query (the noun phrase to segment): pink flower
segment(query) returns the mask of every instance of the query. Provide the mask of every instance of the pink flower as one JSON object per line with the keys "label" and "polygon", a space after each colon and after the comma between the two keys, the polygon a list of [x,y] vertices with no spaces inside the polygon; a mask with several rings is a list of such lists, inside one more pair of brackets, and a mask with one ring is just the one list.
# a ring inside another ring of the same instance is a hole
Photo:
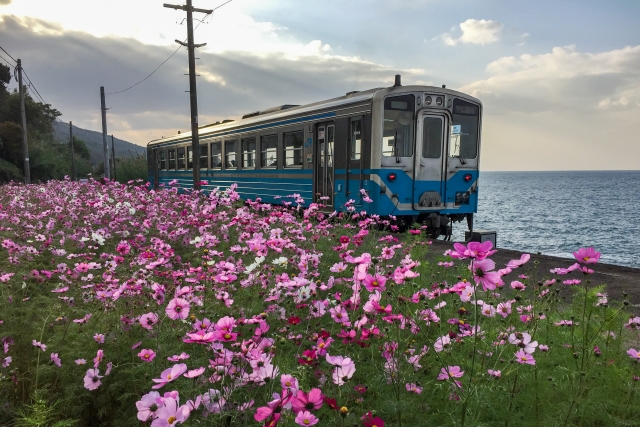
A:
{"label": "pink flower", "polygon": [[593,264],[597,263],[600,258],[601,253],[596,251],[592,246],[587,248],[581,248],[577,251],[573,253],[574,256],[579,263],[586,264]]}
{"label": "pink flower", "polygon": [[447,380],[451,378],[459,378],[463,376],[464,372],[463,370],[462,372],[459,366],[449,366],[446,368],[441,368],[441,371],[437,378],[437,380]]}
{"label": "pink flower", "polygon": [[423,388],[419,386],[414,383],[407,383],[406,386],[406,390],[410,392],[413,392],[417,394],[421,394]]}
{"label": "pink flower", "polygon": [[97,368],[102,360],[104,356],[104,353],[102,349],[99,349],[97,352],[96,357],[93,359],[94,363],[94,368]]}
{"label": "pink flower", "polygon": [[99,374],[99,369],[88,369],[84,378],[84,387],[89,390],[94,390],[98,388],[101,384],[100,378],[103,378]]}
{"label": "pink flower", "polygon": [[205,370],[204,366],[193,370],[190,370],[186,373],[183,376],[187,378],[195,378],[203,374]]}
{"label": "pink flower", "polygon": [[33,347],[34,346],[39,348],[43,351],[45,351],[47,346],[46,345],[39,342],[35,340],[32,340]]}
{"label": "pink flower", "polygon": [[386,289],[385,285],[387,280],[384,276],[377,274],[373,275],[367,274],[363,280],[363,284],[369,292],[379,291],[383,291]]}
{"label": "pink flower", "polygon": [[161,379],[152,379],[153,382],[158,383],[151,387],[154,389],[158,389],[162,387],[168,383],[176,379],[180,376],[187,371],[187,364],[177,364],[172,367],[167,369],[161,373]]}
{"label": "pink flower", "polygon": [[141,421],[147,421],[150,417],[155,417],[157,409],[159,408],[157,401],[158,398],[160,398],[160,394],[156,391],[152,391],[142,396],[141,400],[135,403],[138,410],[137,418]]}
{"label": "pink flower", "polygon": [[145,362],[151,362],[156,357],[156,353],[153,350],[149,349],[142,349],[138,354],[138,358],[139,356],[141,360]]}
{"label": "pink flower", "polygon": [[86,359],[77,359],[76,358],[75,363],[78,365],[86,364]]}
{"label": "pink flower", "polygon": [[166,312],[167,316],[173,320],[181,319],[182,321],[188,317],[190,308],[189,302],[182,298],[173,298],[168,304],[166,308]]}
{"label": "pink flower", "polygon": [[531,354],[527,353],[523,350],[522,349],[515,353],[516,361],[521,364],[524,364],[535,365],[535,360]]}
{"label": "pink flower", "polygon": [[317,388],[313,388],[308,394],[300,390],[297,392],[296,396],[291,399],[292,409],[294,413],[298,413],[302,411],[318,410],[322,407],[323,401],[323,396],[321,390]]}
{"label": "pink flower", "polygon": [[483,260],[487,257],[490,256],[496,252],[495,250],[490,250],[493,248],[493,244],[490,240],[482,243],[476,242],[470,242],[466,247],[459,243],[454,243],[454,249],[456,250],[450,252],[450,256],[454,258],[464,259],[465,258],[474,258],[477,260]]}
{"label": "pink flower", "polygon": [[[480,260],[476,260],[470,264],[469,268],[472,272],[474,276],[474,281],[478,284],[482,284],[484,291],[496,289],[496,284],[501,281],[501,277],[498,272],[492,271],[495,267],[495,263],[490,259],[484,259]],[[488,244],[492,242],[484,242]]]}
{"label": "pink flower", "polygon": [[636,361],[640,361],[640,352],[632,348],[628,350],[627,353],[630,357]]}
{"label": "pink flower", "polygon": [[190,416],[190,409],[188,405],[178,406],[178,401],[172,397],[163,397],[164,405],[157,410],[156,417],[151,425],[154,427],[172,427],[178,423],[182,423]]}
{"label": "pink flower", "polygon": [[299,384],[297,379],[291,375],[286,374],[282,374],[284,375],[281,375],[281,384],[283,389],[289,389],[297,391],[299,388]]}
{"label": "pink flower", "polygon": [[489,375],[495,378],[500,378],[501,376],[501,371],[499,370],[494,370],[488,369],[488,371],[487,371]]}
{"label": "pink flower", "polygon": [[142,327],[149,330],[152,330],[154,325],[158,322],[158,315],[152,312],[144,314],[143,314],[140,318],[139,322]]}
{"label": "pink flower", "polygon": [[309,426],[317,424],[319,420],[316,416],[307,411],[303,411],[298,413],[295,419],[295,421],[298,425],[303,426]]}
{"label": "pink flower", "polygon": [[93,338],[97,343],[102,344],[104,343],[105,339],[105,338],[104,334],[95,334],[93,337]]}
{"label": "pink flower", "polygon": [[58,367],[60,368],[61,366],[61,360],[58,354],[59,353],[51,353],[50,358],[53,363]]}
{"label": "pink flower", "polygon": [[175,355],[167,358],[167,360],[174,362],[178,362],[178,361],[187,359],[191,356],[183,352],[179,355]]}

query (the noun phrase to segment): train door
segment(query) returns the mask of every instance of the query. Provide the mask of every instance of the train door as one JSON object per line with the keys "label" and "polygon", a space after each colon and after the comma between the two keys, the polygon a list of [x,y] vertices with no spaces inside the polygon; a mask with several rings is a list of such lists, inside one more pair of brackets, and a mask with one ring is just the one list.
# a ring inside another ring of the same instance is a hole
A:
{"label": "train door", "polygon": [[325,122],[316,125],[316,161],[315,165],[316,201],[321,203],[329,207],[333,207],[334,203],[334,153],[335,127],[333,122]]}
{"label": "train door", "polygon": [[362,186],[363,127],[364,121],[364,116],[358,116],[349,119],[349,133],[347,149],[346,175],[345,179],[346,189],[346,200],[353,199],[359,207],[363,204],[359,192]]}
{"label": "train door", "polygon": [[153,186],[156,191],[159,187],[159,178],[160,162],[160,158],[159,153],[157,148],[155,148],[150,151],[151,155],[149,161],[150,168],[153,181]]}
{"label": "train door", "polygon": [[445,143],[449,120],[446,115],[427,112],[423,112],[418,115],[414,176],[413,199],[414,209],[422,210],[441,206],[444,202],[443,198],[446,188],[446,162],[447,156]]}

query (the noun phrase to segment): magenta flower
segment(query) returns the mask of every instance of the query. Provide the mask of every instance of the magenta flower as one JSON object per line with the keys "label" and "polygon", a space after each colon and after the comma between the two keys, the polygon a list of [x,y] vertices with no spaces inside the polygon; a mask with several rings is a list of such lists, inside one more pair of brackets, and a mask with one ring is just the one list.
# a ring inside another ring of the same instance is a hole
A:
{"label": "magenta flower", "polygon": [[172,397],[166,397],[163,399],[164,405],[157,410],[155,418],[151,425],[153,427],[171,427],[179,423],[183,423],[190,416],[190,409],[188,405],[178,406],[178,401]]}
{"label": "magenta flower", "polygon": [[423,388],[419,386],[414,383],[407,383],[405,386],[407,391],[416,393],[417,394],[421,394],[421,393],[423,390]]}
{"label": "magenta flower", "polygon": [[84,387],[89,390],[94,390],[98,388],[101,384],[100,378],[103,378],[99,374],[99,369],[88,369],[84,378]]}
{"label": "magenta flower", "polygon": [[191,356],[183,352],[179,355],[175,355],[167,358],[167,360],[174,362],[178,362],[178,361],[187,359]]}
{"label": "magenta flower", "polygon": [[[484,290],[494,290],[501,279],[500,273],[492,271],[495,267],[495,263],[490,259],[483,259],[481,260],[476,260],[470,264],[469,268],[472,272],[474,276],[474,281],[478,284],[482,284]],[[485,243],[491,243],[490,241]]]}
{"label": "magenta flower", "polygon": [[138,355],[142,361],[147,362],[151,362],[156,357],[156,353],[153,350],[149,349],[142,349],[138,354]]}
{"label": "magenta flower", "polygon": [[39,342],[35,340],[32,340],[33,347],[34,346],[39,348],[43,351],[46,351],[46,345]]}
{"label": "magenta flower", "polygon": [[374,276],[367,274],[363,280],[363,284],[369,292],[379,291],[383,291],[386,289],[385,285],[387,279],[383,276],[379,274],[375,274]]}
{"label": "magenta flower", "polygon": [[316,416],[311,413],[307,411],[300,411],[302,412],[298,412],[297,417],[296,415],[295,421],[298,425],[303,426],[309,426],[317,424],[319,420]]}
{"label": "magenta flower", "polygon": [[463,377],[464,373],[459,366],[449,366],[446,368],[441,368],[441,371],[437,378],[437,380],[447,380],[451,378],[458,378]]}
{"label": "magenta flower", "polygon": [[53,363],[58,367],[60,368],[61,366],[61,360],[58,354],[59,353],[51,353],[50,358]]}
{"label": "magenta flower", "polygon": [[496,370],[488,369],[488,371],[487,371],[489,375],[495,378],[500,378],[501,376],[501,372],[500,370]]}
{"label": "magenta flower", "polygon": [[309,393],[306,393],[301,390],[297,392],[296,396],[291,399],[292,410],[296,413],[303,411],[317,410],[321,408],[323,403],[323,396],[321,390],[317,388],[313,388]]}
{"label": "magenta flower", "polygon": [[75,363],[78,365],[86,364],[86,359],[77,359],[76,358]]}
{"label": "magenta flower", "polygon": [[190,370],[186,373],[183,376],[187,378],[195,378],[203,374],[205,370],[204,366],[193,370]]}
{"label": "magenta flower", "polygon": [[535,365],[535,360],[532,355],[528,353],[521,349],[516,353],[515,354],[516,360],[518,363],[523,364]]}
{"label": "magenta flower", "polygon": [[104,356],[104,353],[102,349],[99,349],[97,352],[96,357],[93,359],[94,363],[94,368],[97,368],[102,360]]}
{"label": "magenta flower", "polygon": [[467,258],[473,258],[479,261],[484,259],[489,256],[490,256],[496,252],[495,250],[490,250],[493,248],[493,244],[490,240],[482,243],[476,242],[470,242],[466,247],[459,243],[454,243],[454,250],[450,252],[450,256],[454,258],[462,259]]}
{"label": "magenta flower", "polygon": [[166,308],[166,312],[167,316],[173,320],[181,319],[182,321],[188,317],[190,308],[189,302],[182,298],[173,298],[168,304]]}
{"label": "magenta flower", "polygon": [[592,246],[587,248],[581,248],[577,251],[573,253],[574,256],[579,263],[586,264],[593,264],[597,263],[600,259],[601,253],[596,251]]}
{"label": "magenta flower", "polygon": [[102,344],[104,343],[105,339],[105,338],[104,334],[95,334],[93,337],[93,338],[97,343]]}
{"label": "magenta flower", "polygon": [[158,383],[151,387],[154,389],[158,389],[162,387],[168,383],[176,379],[180,376],[187,371],[187,364],[177,364],[172,367],[167,369],[161,373],[161,379],[152,379],[152,381]]}
{"label": "magenta flower", "polygon": [[149,330],[152,330],[154,325],[157,324],[158,320],[158,315],[152,312],[144,314],[143,314],[140,318],[139,322],[142,327]]}

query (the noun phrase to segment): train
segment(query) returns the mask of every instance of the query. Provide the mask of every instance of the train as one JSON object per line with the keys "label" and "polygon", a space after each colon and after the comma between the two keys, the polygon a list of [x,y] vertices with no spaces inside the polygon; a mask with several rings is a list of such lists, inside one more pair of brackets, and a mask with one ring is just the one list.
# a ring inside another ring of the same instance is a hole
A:
{"label": "train", "polygon": [[198,127],[200,157],[194,160],[190,131],[147,143],[149,183],[154,189],[171,184],[185,190],[193,188],[193,161],[200,166],[201,190],[225,189],[237,183],[236,190],[242,198],[277,204],[293,200],[305,207],[317,202],[327,212],[363,212],[391,219],[402,225],[418,223],[433,237],[451,238],[452,223],[466,220],[469,230],[473,230],[473,214],[477,212],[482,113],[482,103],[474,97],[442,86],[402,85],[400,76],[396,74],[394,86],[349,92],[343,96],[306,105],[285,105],[246,114],[239,120],[226,120]]}

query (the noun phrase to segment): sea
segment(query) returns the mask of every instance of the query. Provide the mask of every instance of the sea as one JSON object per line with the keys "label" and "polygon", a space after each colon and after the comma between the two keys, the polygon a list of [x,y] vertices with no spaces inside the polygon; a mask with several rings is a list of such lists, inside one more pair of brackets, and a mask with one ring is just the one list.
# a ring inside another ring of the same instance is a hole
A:
{"label": "sea", "polygon": [[[492,230],[497,232],[497,247],[573,259],[573,252],[582,247],[593,247],[601,253],[600,263],[640,268],[640,171],[546,171],[542,172],[481,172],[479,182],[479,195],[478,212],[474,217],[474,230]],[[454,240],[464,240],[464,233],[467,229],[466,221],[454,224]]]}

